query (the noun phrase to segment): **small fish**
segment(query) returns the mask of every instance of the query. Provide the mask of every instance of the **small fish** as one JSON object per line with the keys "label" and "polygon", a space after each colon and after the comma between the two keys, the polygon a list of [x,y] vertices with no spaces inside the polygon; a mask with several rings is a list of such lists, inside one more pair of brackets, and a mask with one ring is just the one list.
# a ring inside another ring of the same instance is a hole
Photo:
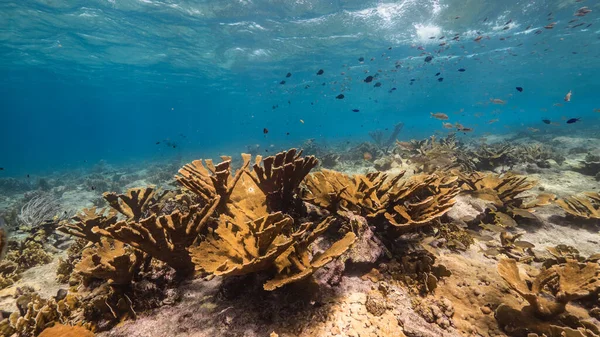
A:
{"label": "small fish", "polygon": [[451,123],[447,123],[443,122],[442,124],[445,129],[453,129],[454,127]]}
{"label": "small fish", "polygon": [[432,61],[433,60],[433,56],[429,55],[430,56],[425,57],[424,61],[428,63]]}
{"label": "small fish", "polygon": [[0,171],[4,171],[5,170],[4,167],[0,167]]}
{"label": "small fish", "polygon": [[337,95],[335,98],[338,99],[344,99],[345,96],[342,94]]}
{"label": "small fish", "polygon": [[463,68],[461,68],[457,70],[460,72],[464,72],[467,70]]}
{"label": "small fish", "polygon": [[264,134],[268,134],[269,130],[267,128],[263,128],[263,132]]}
{"label": "small fish", "polygon": [[599,113],[600,113],[600,109],[595,109],[592,111]]}
{"label": "small fish", "polygon": [[369,75],[370,76],[368,76],[363,80],[365,83],[369,83],[373,81],[374,77]]}
{"label": "small fish", "polygon": [[505,23],[505,26],[511,23],[512,23],[512,19],[511,19]]}
{"label": "small fish", "polygon": [[542,122],[546,124],[551,124],[551,120],[547,119],[543,119]]}
{"label": "small fish", "polygon": [[492,224],[486,224],[480,223],[480,225],[479,226],[487,230],[489,230],[498,233],[506,232],[506,229],[500,226]]}
{"label": "small fish", "polygon": [[474,40],[476,42],[478,42],[484,37],[480,35],[481,36],[477,36]]}
{"label": "small fish", "polygon": [[91,189],[92,191],[96,189],[95,186],[91,186]]}
{"label": "small fish", "polygon": [[568,122],[565,123],[569,124],[572,124],[577,122],[581,120],[581,118],[572,118],[566,121]]}
{"label": "small fish", "polygon": [[564,105],[560,103],[556,103],[554,104],[553,105],[553,106],[560,107],[561,107]]}
{"label": "small fish", "polygon": [[516,90],[520,92],[523,92],[523,88],[521,87],[516,87]]}
{"label": "small fish", "polygon": [[500,105],[504,105],[506,104],[506,100],[505,102],[504,100],[495,98],[496,99],[490,99],[490,101],[494,104]]}
{"label": "small fish", "polygon": [[352,109],[353,112],[358,112],[361,110],[357,109]]}
{"label": "small fish", "polygon": [[304,124],[304,120],[300,119],[299,121],[303,124]]}
{"label": "small fish", "polygon": [[500,120],[498,119],[493,119],[489,121],[488,120],[488,124],[492,124],[497,122]]}
{"label": "small fish", "polygon": [[321,69],[315,74],[320,75],[321,75],[325,72],[323,71],[325,70]]}
{"label": "small fish", "polygon": [[537,132],[541,130],[536,128],[530,127],[528,127],[527,129],[532,132]]}
{"label": "small fish", "polygon": [[543,27],[546,29],[553,29],[556,24],[556,22],[554,22],[549,24]]}
{"label": "small fish", "polygon": [[564,100],[565,102],[569,102],[571,101],[572,91],[570,91],[565,95]]}
{"label": "small fish", "polygon": [[442,73],[439,72],[435,74],[436,77],[440,75]]}
{"label": "small fish", "polygon": [[449,118],[450,117],[446,114],[440,112],[436,113],[430,112],[431,117],[440,120],[448,120]]}
{"label": "small fish", "polygon": [[438,78],[438,82],[443,82],[444,78],[443,77],[439,77],[441,78]]}
{"label": "small fish", "polygon": [[373,160],[372,159],[373,157],[371,153],[367,152],[364,152],[363,155],[363,159],[367,161]]}
{"label": "small fish", "polygon": [[292,75],[289,71],[286,75],[286,78],[288,78],[292,76]]}
{"label": "small fish", "polygon": [[378,82],[374,84],[374,87],[381,87],[382,83],[381,85],[381,82]]}
{"label": "small fish", "polygon": [[524,249],[528,249],[536,247],[532,243],[525,241],[515,241],[514,244],[517,247]]}
{"label": "small fish", "polygon": [[359,57],[358,61],[361,62],[365,61],[364,60],[364,57]]}
{"label": "small fish", "polygon": [[283,85],[287,82],[284,80],[283,80],[278,84]]}

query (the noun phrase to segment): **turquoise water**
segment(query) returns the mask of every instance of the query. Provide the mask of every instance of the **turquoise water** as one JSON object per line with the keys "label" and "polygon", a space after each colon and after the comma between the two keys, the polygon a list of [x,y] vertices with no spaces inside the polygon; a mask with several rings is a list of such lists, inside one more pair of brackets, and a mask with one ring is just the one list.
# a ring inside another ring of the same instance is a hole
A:
{"label": "turquoise water", "polygon": [[[522,131],[590,136],[597,133],[600,103],[598,98],[600,69],[600,6],[597,1],[429,0],[381,1],[171,1],[139,0],[77,1],[1,1],[0,6],[0,155],[0,176],[17,176],[90,166],[101,160],[116,164],[173,158],[180,156],[200,158],[222,154],[238,154],[254,143],[272,151],[300,145],[311,137],[324,144],[367,141],[369,131],[393,127],[398,121],[406,124],[398,139],[405,140],[447,132],[440,121],[430,117],[430,112],[445,112],[451,123],[458,122],[475,130],[459,136],[471,138]],[[573,14],[584,5],[593,11],[582,17]],[[368,75],[379,75],[371,84],[363,81]],[[546,117],[559,125],[546,125],[540,121]],[[562,100],[570,90],[573,98],[569,103]],[[505,105],[492,104],[489,99],[502,99]],[[568,118],[582,118],[578,123],[566,124]],[[543,27],[554,22],[552,30]]]}

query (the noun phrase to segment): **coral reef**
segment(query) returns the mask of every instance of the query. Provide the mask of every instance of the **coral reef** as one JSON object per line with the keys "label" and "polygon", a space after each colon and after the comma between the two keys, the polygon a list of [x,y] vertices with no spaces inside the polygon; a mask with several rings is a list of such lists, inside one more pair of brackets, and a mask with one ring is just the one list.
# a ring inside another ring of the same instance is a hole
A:
{"label": "coral reef", "polygon": [[397,151],[401,153],[404,157],[408,157],[417,167],[417,172],[429,173],[433,173],[437,171],[448,171],[454,169],[458,169],[465,172],[469,172],[474,170],[475,166],[468,153],[458,142],[454,134],[451,134],[444,138],[438,138],[435,136],[419,141],[413,140],[409,142],[397,142]]}
{"label": "coral reef", "polygon": [[580,162],[581,166],[577,170],[582,173],[586,175],[594,176],[597,181],[600,181],[600,156],[591,154],[588,153],[584,159],[584,160]]}
{"label": "coral reef", "polygon": [[443,215],[450,209],[454,202],[453,198],[458,194],[459,190],[456,182],[457,178],[452,176],[442,177],[435,175],[419,175],[400,182],[404,173],[388,178],[386,174],[376,173],[351,177],[339,172],[324,170],[307,177],[306,186],[305,200],[333,212],[346,211],[351,211],[380,222],[384,219],[397,228],[403,230],[410,230],[427,224]]}
{"label": "coral reef", "polygon": [[531,289],[525,279],[521,278],[516,260],[508,259],[504,259],[499,262],[498,271],[510,287],[526,300],[528,301],[535,313],[541,317],[550,318],[564,313],[569,302],[586,297],[598,292],[600,289],[600,265],[592,262],[586,263],[581,263],[574,261],[568,261],[563,264],[555,265],[547,269],[541,271],[531,282]]}
{"label": "coral reef", "polygon": [[596,220],[600,219],[600,194],[596,192],[584,192],[583,194],[556,200],[556,204],[560,206],[568,215],[576,218],[589,220],[590,219]]}
{"label": "coral reef", "polygon": [[500,143],[489,145],[483,143],[471,153],[476,159],[476,163],[475,165],[477,170],[492,170],[500,166],[505,166],[509,167],[515,164],[512,154],[514,148],[510,144],[504,143]]}

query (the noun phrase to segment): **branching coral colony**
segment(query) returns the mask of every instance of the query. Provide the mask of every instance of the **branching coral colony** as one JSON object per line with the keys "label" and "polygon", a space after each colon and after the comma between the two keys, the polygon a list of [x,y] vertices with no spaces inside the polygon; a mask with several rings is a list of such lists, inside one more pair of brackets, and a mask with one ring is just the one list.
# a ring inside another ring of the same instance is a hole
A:
{"label": "branching coral colony", "polygon": [[[373,263],[385,252],[398,261],[396,269],[409,286],[429,292],[436,288],[437,278],[448,275],[446,268],[433,267],[436,258],[427,250],[411,248],[413,244],[402,244],[403,237],[428,231],[429,225],[440,225],[459,193],[468,193],[496,205],[493,213],[499,223],[515,222],[510,217],[527,217],[532,207],[549,203],[555,196],[543,195],[529,201],[521,195],[535,185],[522,177],[511,174],[498,175],[473,172],[470,165],[456,164],[439,166],[431,172],[405,177],[405,172],[389,175],[381,172],[351,175],[327,169],[311,173],[318,163],[314,156],[302,156],[302,152],[292,149],[269,157],[242,155],[242,166],[234,172],[231,157],[223,157],[219,164],[209,160],[196,160],[182,167],[175,179],[183,187],[173,191],[160,191],[151,186],[132,189],[123,194],[104,193],[109,209],[85,209],[70,220],[62,222],[58,230],[77,238],[67,258],[61,262],[58,274],[62,281],[68,281],[71,287],[68,293],[49,300],[42,300],[32,291],[24,290],[18,303],[35,302],[31,307],[23,308],[0,322],[0,334],[9,335],[34,336],[55,323],[70,325],[80,324],[92,331],[107,330],[124,319],[135,318],[137,312],[175,301],[168,288],[176,289],[178,281],[198,275],[225,277],[256,274],[265,291],[284,291],[287,285],[313,279],[316,271],[334,260],[336,270],[342,269],[345,261]],[[461,154],[451,138],[434,147],[448,149],[454,163]],[[530,299],[540,289],[527,292],[520,286],[514,286]],[[558,295],[556,302],[562,306],[563,298]],[[561,275],[563,269],[556,269],[554,275]],[[46,318],[32,321],[33,315]]]}

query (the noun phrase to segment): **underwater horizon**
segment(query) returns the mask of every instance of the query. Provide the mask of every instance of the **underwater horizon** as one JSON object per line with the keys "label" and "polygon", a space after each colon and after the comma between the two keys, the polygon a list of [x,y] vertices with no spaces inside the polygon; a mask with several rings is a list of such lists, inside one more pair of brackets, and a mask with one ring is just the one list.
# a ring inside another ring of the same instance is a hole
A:
{"label": "underwater horizon", "polygon": [[[490,134],[505,134],[533,128],[558,134],[589,131],[598,126],[597,80],[600,75],[600,42],[596,16],[591,15],[569,24],[578,4],[571,1],[372,1],[340,2],[300,1],[269,2],[231,1],[199,3],[192,1],[26,1],[1,3],[0,20],[3,28],[0,40],[1,152],[0,175],[14,177],[87,167],[103,160],[114,164],[177,157],[202,158],[240,152],[255,144],[273,152],[301,144],[308,139],[330,143],[369,140],[368,132],[402,123],[406,124],[397,139],[408,140],[448,131],[429,112],[448,113],[451,123],[459,122],[474,131],[462,137],[478,138]],[[557,106],[568,91],[573,91],[573,101]],[[565,118],[583,118],[581,123],[562,125]],[[541,124],[544,118],[559,122],[560,126]],[[490,103],[494,98],[505,100],[505,106]],[[378,75],[372,83],[363,82],[368,75]],[[556,21],[554,29],[543,27]],[[176,148],[164,144],[170,141]],[[344,99],[334,98],[343,93]]]}
{"label": "underwater horizon", "polygon": [[0,3],[0,337],[590,337],[600,336],[600,0],[400,0],[396,1],[240,0],[199,1],[185,0],[20,0]]}

